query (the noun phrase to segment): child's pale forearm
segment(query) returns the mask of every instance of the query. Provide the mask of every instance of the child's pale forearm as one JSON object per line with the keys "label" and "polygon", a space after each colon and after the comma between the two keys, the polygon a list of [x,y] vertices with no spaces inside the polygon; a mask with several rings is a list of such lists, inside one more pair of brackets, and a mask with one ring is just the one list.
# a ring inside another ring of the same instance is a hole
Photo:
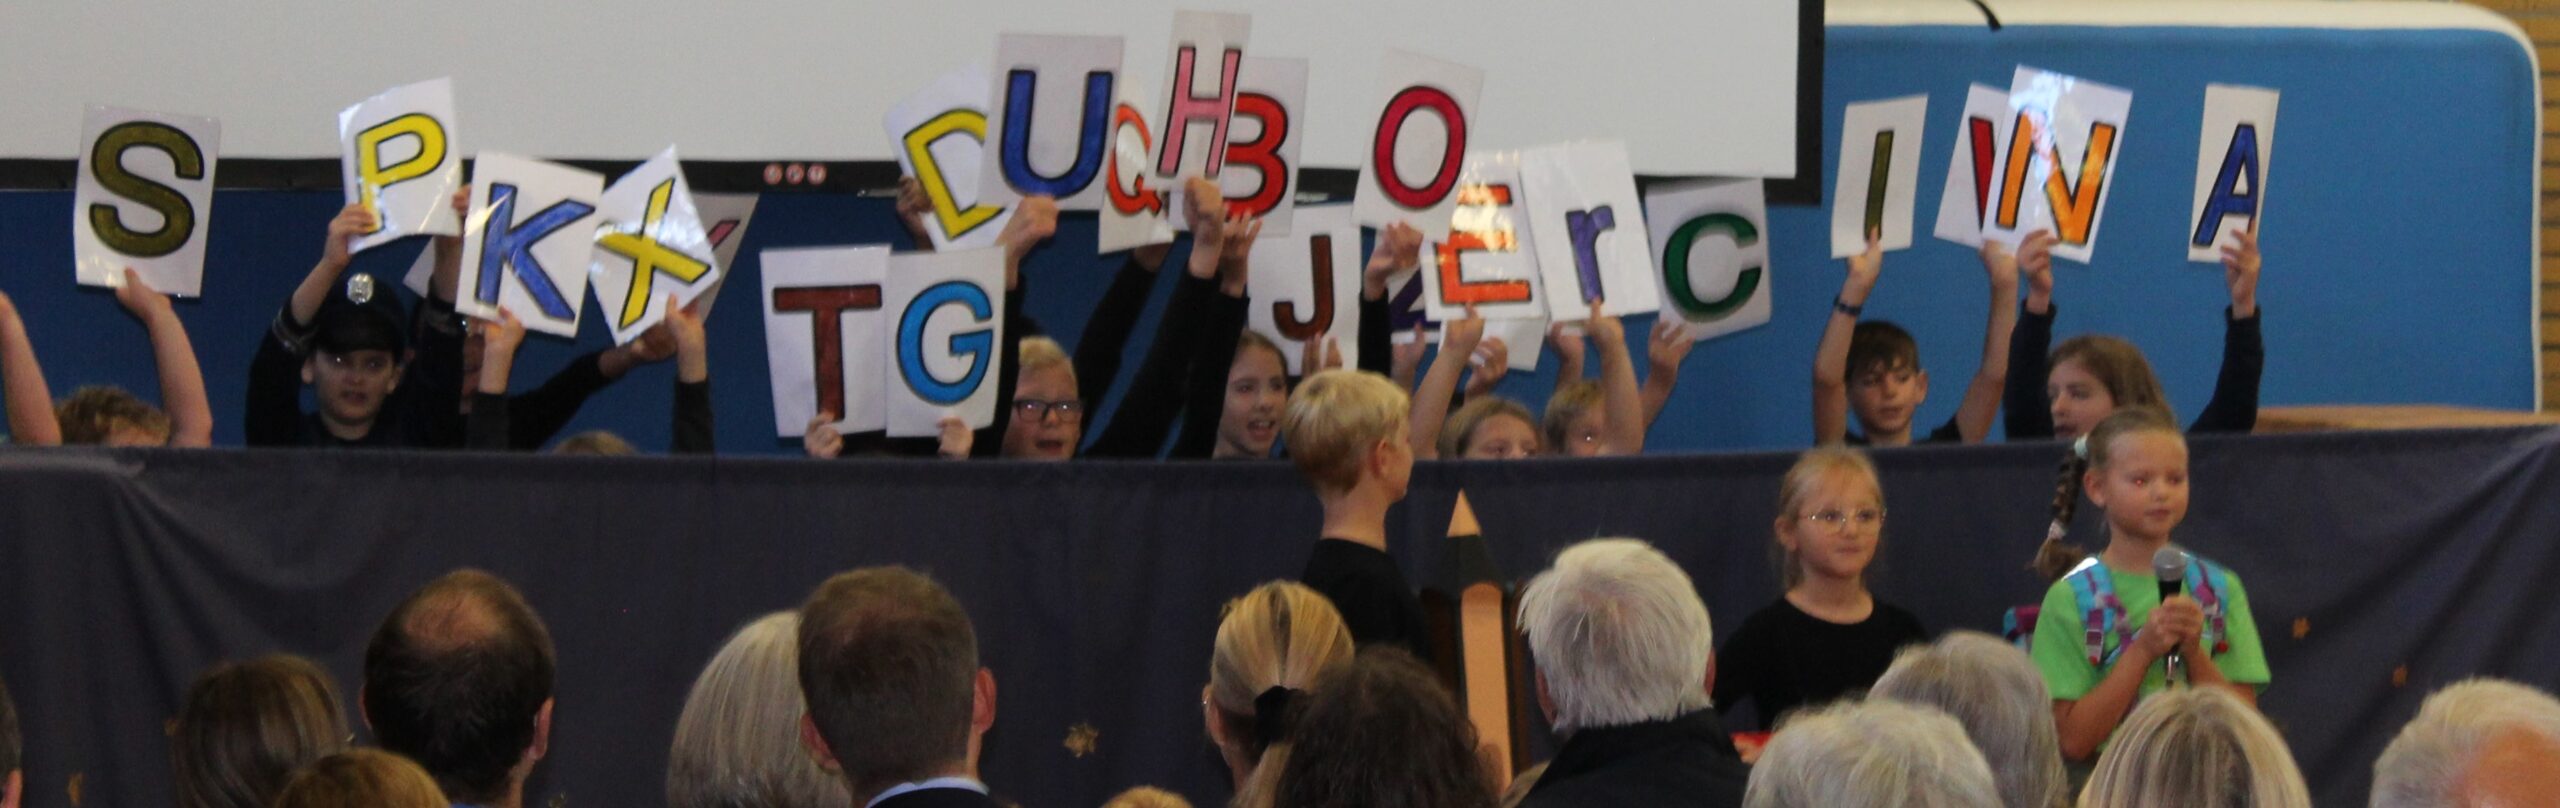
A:
{"label": "child's pale forearm", "polygon": [[2210,654],[2201,653],[2199,649],[2191,648],[2182,652],[2182,663],[2186,671],[2188,683],[2195,687],[2219,687],[2230,691],[2247,703],[2256,705],[2257,690],[2249,685],[2233,682],[2224,676]]}
{"label": "child's pale forearm", "polygon": [[1956,416],[1964,443],[1977,443],[1986,439],[1992,423],[1998,416],[2007,379],[2011,339],[2017,319],[2017,290],[2014,282],[1992,284],[1982,358],[1979,368],[1968,388]]}
{"label": "child's pale forearm", "polygon": [[203,447],[211,444],[212,415],[198,360],[182,322],[173,311],[162,309],[144,323],[152,345],[159,376],[162,402],[171,422],[170,447]]}
{"label": "child's pale forearm", "polygon": [[707,357],[707,346],[697,343],[681,344],[678,353],[678,381],[684,383],[699,383],[707,381],[708,376]]}
{"label": "child's pale forearm", "polygon": [[314,323],[318,313],[337,284],[348,264],[346,260],[324,256],[296,289],[289,301],[290,314],[295,326],[308,326]]}
{"label": "child's pale forearm", "polygon": [[1642,453],[1648,424],[1628,345],[1623,337],[1600,340],[1601,376],[1603,403],[1608,429],[1607,441],[1611,453],[1625,455]]}
{"label": "child's pale forearm", "polygon": [[1409,440],[1417,458],[1430,459],[1437,457],[1437,437],[1448,413],[1450,403],[1472,351],[1453,351],[1450,344],[1444,343],[1441,351],[1425,372],[1413,395]]}
{"label": "child's pale forearm", "polygon": [[2098,683],[2080,698],[2057,712],[2061,751],[2067,760],[2086,760],[2093,756],[2117,728],[2136,700],[2149,667],[2158,658],[2136,643],[2124,648],[2115,664]]}
{"label": "child's pale forearm", "polygon": [[[1845,438],[1847,427],[1847,356],[1857,317],[1835,307],[1829,314],[1817,351],[1812,380],[1812,416],[1816,445],[1839,443]],[[1860,301],[1849,299],[1851,288],[1844,286],[1840,302],[1853,306],[1863,305]]]}
{"label": "child's pale forearm", "polygon": [[51,398],[22,322],[12,303],[4,296],[0,296],[0,386],[5,386],[5,405],[12,440],[21,445],[51,446],[61,444],[60,429]]}
{"label": "child's pale forearm", "polygon": [[1666,367],[1656,364],[1643,384],[1642,397],[1644,421],[1648,429],[1660,416],[1675,391],[1679,370],[1678,366]]}

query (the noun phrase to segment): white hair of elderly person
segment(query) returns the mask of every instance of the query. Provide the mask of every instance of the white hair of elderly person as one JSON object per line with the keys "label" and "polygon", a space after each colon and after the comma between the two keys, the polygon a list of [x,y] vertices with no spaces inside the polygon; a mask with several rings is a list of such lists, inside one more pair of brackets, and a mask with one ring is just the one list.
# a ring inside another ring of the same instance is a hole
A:
{"label": "white hair of elderly person", "polygon": [[1536,659],[1541,697],[1556,733],[1569,734],[1581,728],[1619,726],[1671,719],[1710,706],[1707,685],[1713,640],[1708,613],[1688,575],[1651,545],[1637,539],[1611,538],[1581,542],[1561,552],[1552,567],[1533,579],[1519,598],[1519,624]]}
{"label": "white hair of elderly person", "polygon": [[1798,714],[1780,725],[1752,769],[1744,808],[1997,808],[2002,805],[1990,768],[1955,719],[1934,708],[1883,700],[1843,701]]}
{"label": "white hair of elderly person", "polygon": [[1870,698],[1934,707],[1956,719],[1991,769],[2005,808],[2055,808],[2069,803],[2069,784],[2059,749],[2050,692],[2038,668],[2027,654],[1995,636],[1969,631],[1952,631],[1934,642],[1905,648],[1869,691]]}
{"label": "white hair of elderly person", "polygon": [[844,778],[827,771],[808,754],[799,737],[806,708],[797,670],[799,615],[794,611],[771,612],[738,630],[723,645],[695,681],[678,720],[671,747],[667,779],[668,805],[672,808],[852,808]]}
{"label": "white hair of elderly person", "polygon": [[2236,695],[2222,688],[2205,687],[2164,690],[2143,700],[2124,721],[2100,757],[2078,804],[2082,808],[2151,808],[2155,806],[2228,806],[2232,808],[2310,808],[2309,790],[2287,746],[2270,722]]}
{"label": "white hair of elderly person", "polygon": [[2400,731],[2376,762],[2370,804],[2376,808],[2487,808],[2491,806],[2560,805],[2560,700],[2528,686],[2501,680],[2481,678],[2463,681],[2437,691],[2425,701],[2416,717]]}

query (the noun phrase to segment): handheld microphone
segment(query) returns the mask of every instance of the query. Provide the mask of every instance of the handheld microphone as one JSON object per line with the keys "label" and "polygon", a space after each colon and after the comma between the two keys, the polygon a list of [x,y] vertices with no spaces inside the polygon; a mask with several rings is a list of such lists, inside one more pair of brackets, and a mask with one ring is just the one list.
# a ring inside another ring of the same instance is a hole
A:
{"label": "handheld microphone", "polygon": [[[2183,577],[2188,566],[2188,554],[2173,546],[2161,548],[2153,557],[2153,569],[2158,581],[2158,595],[2162,602],[2183,593],[2184,589]],[[2175,681],[2180,673],[2182,660],[2179,652],[2173,650],[2164,657],[2165,664],[2164,673],[2170,680]]]}

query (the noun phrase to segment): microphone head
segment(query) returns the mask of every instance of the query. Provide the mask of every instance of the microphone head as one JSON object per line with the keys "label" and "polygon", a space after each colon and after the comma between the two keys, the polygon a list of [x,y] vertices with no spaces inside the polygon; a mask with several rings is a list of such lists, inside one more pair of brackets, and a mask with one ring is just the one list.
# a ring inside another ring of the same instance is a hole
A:
{"label": "microphone head", "polygon": [[2182,583],[2188,564],[2187,554],[2178,548],[2172,546],[2163,548],[2155,553],[2152,562],[2156,578],[2164,584]]}

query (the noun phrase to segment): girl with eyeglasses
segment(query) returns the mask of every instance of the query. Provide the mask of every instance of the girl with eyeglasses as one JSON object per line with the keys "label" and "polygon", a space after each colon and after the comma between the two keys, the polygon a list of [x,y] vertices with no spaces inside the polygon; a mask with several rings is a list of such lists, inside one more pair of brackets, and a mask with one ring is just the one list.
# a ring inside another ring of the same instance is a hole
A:
{"label": "girl with eyeglasses", "polygon": [[1873,464],[1860,451],[1826,446],[1804,452],[1783,479],[1774,526],[1773,551],[1786,591],[1777,601],[1749,616],[1719,652],[1712,690],[1715,707],[1728,713],[1746,698],[1754,704],[1759,730],[1768,730],[1793,709],[1862,693],[1886,671],[1899,648],[1929,640],[1928,632],[1911,612],[1876,599],[1867,588],[1866,572],[1877,555],[1886,513],[1879,478]]}

